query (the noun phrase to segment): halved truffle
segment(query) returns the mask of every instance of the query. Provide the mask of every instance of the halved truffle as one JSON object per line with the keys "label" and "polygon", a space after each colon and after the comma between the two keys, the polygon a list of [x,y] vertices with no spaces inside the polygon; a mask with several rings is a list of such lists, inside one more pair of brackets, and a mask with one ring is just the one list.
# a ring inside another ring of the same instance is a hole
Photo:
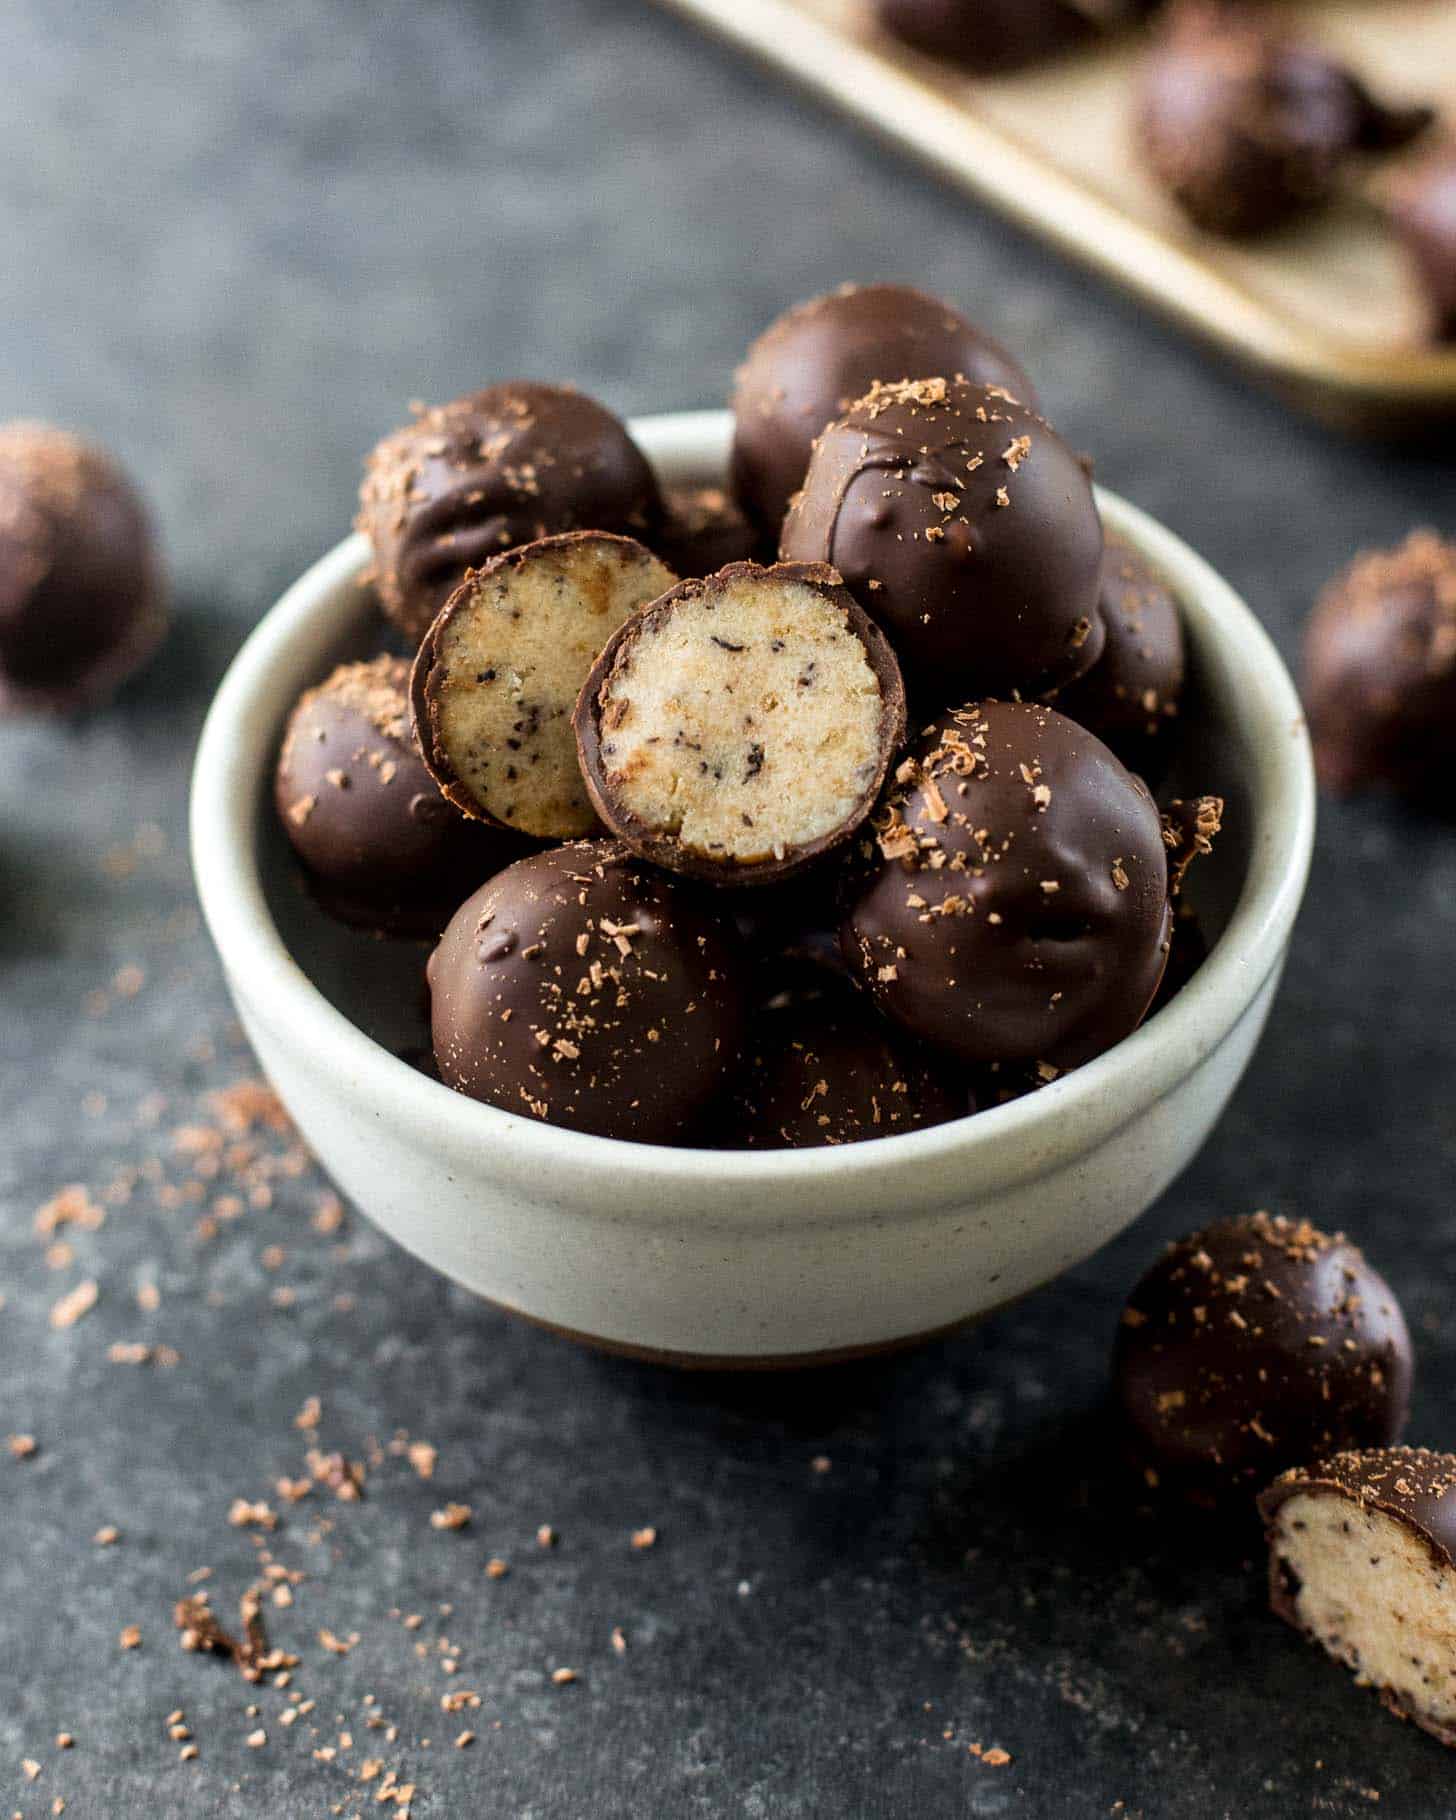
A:
{"label": "halved truffle", "polygon": [[1101,654],[1105,634],[1099,603],[1103,534],[1090,482],[1078,458],[1046,422],[1002,391],[954,379],[924,378],[876,387],[822,432],[801,491],[784,523],[779,553],[786,560],[827,562],[837,569],[857,601],[884,628],[894,645],[919,713],[989,695],[1042,695],[1089,670]]}
{"label": "halved truffle", "polygon": [[599,653],[623,622],[672,586],[677,578],[659,559],[631,539],[592,530],[549,537],[505,553],[468,575],[431,625],[416,657],[411,680],[411,703],[424,760],[444,795],[464,813],[529,835],[560,840],[584,835],[597,824],[579,768],[572,716],[582,685]]}
{"label": "halved truffle", "polygon": [[101,703],[152,654],[166,627],[165,586],[160,558],[146,511],[131,483],[109,453],[71,433],[41,422],[17,421],[0,425],[0,711],[64,712]]}
{"label": "halved truffle", "polygon": [[664,866],[719,884],[761,882],[795,872],[846,840],[869,814],[905,728],[904,691],[895,657],[880,629],[861,611],[833,571],[818,565],[736,564],[711,577],[681,583],[621,628],[602,653],[583,688],[575,717],[582,772],[602,821],[639,853]]}
{"label": "halved truffle", "polygon": [[1355,1673],[1361,1685],[1375,1688],[1388,1709],[1456,1748],[1456,1455],[1406,1446],[1337,1454],[1319,1464],[1295,1468],[1278,1479],[1258,1500],[1268,1533],[1271,1610]]}
{"label": "halved truffle", "polygon": [[864,874],[842,925],[841,942],[848,965],[881,1011],[907,1031],[971,1065],[1036,1066],[1046,1077],[1089,1060],[1130,1033],[1144,1017],[1165,969],[1171,929],[1169,848],[1185,845],[1182,830],[1167,831],[1147,787],[1089,732],[1044,705],[988,702],[948,714],[924,733],[900,766],[875,823],[875,839],[862,856]]}
{"label": "halved truffle", "polygon": [[767,541],[776,542],[791,498],[804,482],[814,440],[874,384],[937,374],[961,376],[974,383],[998,385],[1028,405],[1036,403],[1030,380],[1014,358],[949,303],[903,284],[846,285],[786,310],[754,341],[737,373],[733,395],[734,433],[730,472],[733,491],[748,517]]}
{"label": "halved truffle", "polygon": [[1153,1486],[1206,1507],[1250,1498],[1278,1472],[1344,1448],[1390,1444],[1405,1422],[1412,1379],[1412,1345],[1399,1303],[1387,1282],[1343,1234],[1327,1234],[1306,1221],[1259,1212],[1216,1222],[1173,1245],[1136,1285],[1123,1313],[1114,1351],[1113,1384],[1129,1458]]}
{"label": "halved truffle", "polygon": [[650,538],[661,518],[661,501],[654,473],[620,420],[594,400],[567,386],[510,380],[435,407],[420,407],[415,420],[382,440],[367,459],[357,525],[374,547],[376,585],[385,614],[412,640],[420,639],[464,574],[506,549],[556,533],[585,528]]}
{"label": "halved truffle", "polygon": [[457,911],[428,964],[434,1053],[443,1082],[464,1094],[529,1118],[607,1136],[660,1144],[680,1139],[711,1103],[738,1064],[747,981],[729,933],[701,894],[646,865],[615,841],[585,841],[534,854],[499,873]]}
{"label": "halved truffle", "polygon": [[442,796],[423,765],[408,725],[408,663],[400,657],[382,656],[372,661],[340,665],[323,683],[304,692],[289,717],[274,778],[275,804],[282,828],[305,869],[316,900],[338,919],[382,933],[426,937],[436,935],[465,894],[526,850],[519,838],[469,821]]}

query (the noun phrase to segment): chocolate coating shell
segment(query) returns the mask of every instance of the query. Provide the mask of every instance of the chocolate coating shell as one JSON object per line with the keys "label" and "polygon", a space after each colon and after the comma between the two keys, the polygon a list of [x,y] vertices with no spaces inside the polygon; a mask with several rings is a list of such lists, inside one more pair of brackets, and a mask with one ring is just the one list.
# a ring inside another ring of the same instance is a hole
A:
{"label": "chocolate coating shell", "polygon": [[465,573],[503,550],[555,533],[587,528],[652,539],[663,510],[655,476],[619,419],[589,397],[568,387],[512,380],[421,411],[414,421],[386,437],[367,458],[357,525],[374,547],[376,584],[385,614],[417,643]]}
{"label": "chocolate coating shell", "polygon": [[1456,339],[1456,146],[1449,146],[1416,169],[1396,188],[1391,207],[1391,216],[1429,301],[1433,337],[1443,340]]}
{"label": "chocolate coating shell", "polygon": [[1036,394],[1024,370],[1006,351],[945,302],[905,285],[848,285],[794,307],[775,320],[752,345],[737,373],[732,403],[735,421],[730,484],[745,513],[767,540],[776,541],[792,496],[803,484],[815,438],[876,382],[943,374],[1002,387],[1030,405]]}
{"label": "chocolate coating shell", "polygon": [[[1445,1567],[1456,1567],[1456,1455],[1408,1446],[1380,1446],[1362,1450],[1343,1451],[1313,1464],[1288,1469],[1258,1497],[1260,1513],[1269,1522],[1289,1499],[1303,1492],[1318,1491],[1375,1508],[1416,1530],[1430,1549],[1434,1561]],[[1275,1599],[1275,1610],[1281,1610],[1282,1601]]]}
{"label": "chocolate coating shell", "polygon": [[1379,104],[1345,66],[1272,27],[1264,17],[1197,0],[1175,11],[1166,34],[1146,63],[1139,105],[1139,131],[1143,152],[1154,175],[1197,226],[1233,237],[1262,233],[1329,200],[1351,152],[1391,150],[1417,135],[1433,117],[1427,108],[1390,109]]}
{"label": "chocolate coating shell", "polygon": [[1044,420],[999,392],[960,381],[931,380],[876,388],[822,433],[801,492],[785,520],[780,548],[784,560],[830,563],[895,645],[913,699],[926,711],[982,696],[1047,693],[1088,670],[1100,656],[1105,634],[1098,602],[1104,537],[1088,477],[1071,450]]}
{"label": "chocolate coating shell", "polygon": [[1161,768],[1182,693],[1185,673],[1185,649],[1178,607],[1170,589],[1135,550],[1119,542],[1109,542],[1104,555],[1100,599],[1105,638],[1102,652],[1094,667],[1056,695],[1057,709],[1093,732],[1130,768],[1149,778]]}
{"label": "chocolate coating shell", "polygon": [[676,486],[664,490],[664,520],[654,545],[657,554],[676,573],[684,578],[706,577],[735,562],[754,560],[763,554],[762,541],[732,496],[721,488],[708,486]]}
{"label": "chocolate coating shell", "polygon": [[901,1039],[841,985],[816,992],[786,991],[755,1017],[731,1099],[725,1143],[731,1148],[796,1148],[846,1144],[926,1128],[975,1111],[974,1099],[955,1067]]}
{"label": "chocolate coating shell", "polygon": [[1333,580],[1317,604],[1306,629],[1303,658],[1303,693],[1321,784],[1339,795],[1378,784],[1420,796],[1445,790],[1449,767],[1456,754],[1456,547],[1428,532],[1416,532],[1395,551],[1365,553]]}
{"label": "chocolate coating shell", "polygon": [[1402,1311],[1388,1284],[1343,1235],[1326,1235],[1308,1223],[1260,1212],[1217,1222],[1179,1242],[1140,1280],[1125,1308],[1113,1353],[1113,1386],[1130,1456],[1152,1484],[1206,1506],[1250,1496],[1280,1471],[1346,1448],[1385,1445],[1397,1439],[1407,1415],[1412,1375],[1412,1348]]}
{"label": "chocolate coating shell", "polygon": [[113,459],[103,450],[70,433],[42,423],[19,420],[0,426],[0,711],[64,712],[101,702],[152,654],[166,626],[165,583],[151,527],[139,496]]}
{"label": "chocolate coating shell", "polygon": [[340,666],[322,684],[303,693],[289,717],[275,774],[274,797],[279,820],[322,906],[344,921],[385,934],[435,936],[464,895],[527,849],[521,838],[471,823],[443,798],[424,766],[408,727],[407,660],[383,655],[369,662]]}
{"label": "chocolate coating shell", "polygon": [[728,932],[697,894],[643,863],[615,841],[582,841],[536,853],[499,872],[456,912],[428,964],[434,1050],[442,1080],[456,1090],[503,1109],[580,1131],[650,1143],[675,1142],[702,1116],[738,1063],[744,1024],[744,981]]}
{"label": "chocolate coating shell", "polygon": [[902,1028],[970,1064],[1039,1065],[1045,1074],[1076,1066],[1109,1048],[1137,1027],[1154,996],[1166,963],[1171,925],[1168,868],[1160,815],[1146,787],[1086,730],[1044,706],[990,702],[948,714],[914,745],[876,821],[876,849],[840,931],[847,964],[881,1011]]}

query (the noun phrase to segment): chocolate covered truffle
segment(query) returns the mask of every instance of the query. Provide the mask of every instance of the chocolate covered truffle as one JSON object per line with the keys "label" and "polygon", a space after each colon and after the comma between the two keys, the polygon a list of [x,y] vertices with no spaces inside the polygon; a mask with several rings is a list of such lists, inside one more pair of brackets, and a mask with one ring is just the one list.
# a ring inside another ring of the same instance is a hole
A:
{"label": "chocolate covered truffle", "polygon": [[879,1010],[908,1032],[973,1065],[1036,1066],[1045,1078],[1099,1055],[1137,1027],[1153,998],[1166,963],[1171,922],[1168,862],[1162,820],[1146,786],[1088,731],[1043,705],[990,702],[952,712],[924,733],[895,774],[895,784],[875,818],[875,847],[840,931],[845,958]]}
{"label": "chocolate covered truffle", "polygon": [[707,486],[676,486],[664,490],[664,519],[654,544],[659,555],[680,577],[707,577],[732,563],[751,560],[761,554],[761,540],[734,498],[722,488]]}
{"label": "chocolate covered truffle", "polygon": [[1133,20],[1149,9],[1148,0],[876,0],[875,13],[882,28],[905,45],[978,74],[998,73],[1028,66],[1090,41]]}
{"label": "chocolate covered truffle", "polygon": [[1290,36],[1260,12],[1192,0],[1174,13],[1143,74],[1138,124],[1142,148],[1151,172],[1195,224],[1215,233],[1242,237],[1267,231],[1326,202],[1332,195],[1351,154],[1389,150],[1409,142],[1431,122],[1430,108],[1390,108],[1379,103],[1349,69],[1309,44]]}
{"label": "chocolate covered truffle", "polygon": [[525,850],[521,840],[468,821],[442,797],[423,765],[408,726],[408,664],[401,658],[382,656],[371,661],[341,665],[322,684],[305,692],[290,715],[275,774],[274,795],[280,821],[323,907],[347,922],[385,934],[435,936],[462,897]]}
{"label": "chocolate covered truffle", "polygon": [[1439,340],[1456,340],[1456,145],[1449,145],[1408,174],[1394,190],[1390,214],[1430,306],[1432,335]]}
{"label": "chocolate covered truffle", "polygon": [[953,378],[878,385],[822,433],[802,489],[785,521],[780,548],[784,559],[831,563],[865,610],[882,625],[896,648],[913,699],[923,712],[984,695],[1043,694],[1088,671],[1101,654],[1105,634],[1098,600],[1104,539],[1090,483],[1074,453],[1042,419],[1000,391]]}
{"label": "chocolate covered truffle", "polygon": [[550,537],[501,554],[468,575],[430,626],[414,663],[410,697],[424,761],[445,796],[464,813],[537,837],[561,840],[589,833],[597,823],[578,765],[572,715],[588,671],[611,635],[631,614],[669,589],[677,578],[657,557],[631,539],[589,530]]}
{"label": "chocolate covered truffle", "polygon": [[844,986],[830,983],[817,992],[792,987],[775,997],[754,1019],[728,1111],[726,1141],[729,1147],[759,1149],[838,1145],[923,1129],[973,1112],[975,1100],[953,1066],[901,1039]]}
{"label": "chocolate covered truffle", "polygon": [[1342,1234],[1327,1235],[1308,1223],[1262,1212],[1220,1221],[1174,1245],[1136,1286],[1123,1313],[1113,1357],[1114,1390],[1130,1457],[1149,1483],[1206,1506],[1252,1496],[1277,1473],[1347,1448],[1385,1445],[1397,1439],[1407,1414],[1412,1374],[1411,1344],[1402,1312],[1389,1285]]}
{"label": "chocolate covered truffle", "polygon": [[728,932],[698,894],[638,860],[617,841],[575,842],[527,857],[494,876],[454,915],[428,965],[434,1052],[443,1082],[465,1094],[515,1113],[577,1130],[652,1144],[682,1139],[707,1108],[738,1062],[744,1022],[744,980]]}
{"label": "chocolate covered truffle", "polygon": [[1456,1747],[1456,1674],[1453,1670],[1453,1640],[1456,1636],[1456,1455],[1408,1447],[1346,1452],[1284,1474],[1258,1500],[1268,1533],[1270,1602],[1273,1612],[1354,1672],[1399,1717],[1409,1719],[1447,1746]]}
{"label": "chocolate covered truffle", "polygon": [[877,381],[917,379],[932,375],[963,376],[972,382],[999,385],[1028,405],[1036,402],[1029,380],[1016,361],[948,304],[905,285],[846,286],[797,306],[778,318],[752,345],[736,376],[731,477],[732,490],[753,524],[770,540],[776,539],[791,497],[804,482],[814,439]]}
{"label": "chocolate covered truffle", "polygon": [[1182,692],[1185,670],[1184,642],[1178,606],[1167,584],[1130,545],[1109,541],[1104,555],[1100,599],[1106,639],[1096,665],[1056,696],[1057,709],[1091,730],[1130,767],[1146,776],[1154,776],[1161,766]]}
{"label": "chocolate covered truffle", "polygon": [[1303,694],[1321,783],[1340,795],[1376,784],[1431,798],[1447,791],[1449,767],[1456,754],[1456,547],[1429,531],[1417,531],[1395,550],[1364,553],[1328,586],[1312,614],[1304,639]]}
{"label": "chocolate covered truffle", "polygon": [[39,422],[17,421],[0,425],[0,711],[64,712],[102,702],[151,655],[166,626],[165,591],[161,564],[145,509],[130,482],[107,452],[66,431]]}
{"label": "chocolate covered truffle", "polygon": [[709,578],[682,582],[623,625],[603,650],[582,691],[575,718],[581,770],[601,820],[644,858],[716,884],[757,883],[800,870],[847,839],[868,816],[905,729],[904,689],[894,654],[880,629],[862,612],[833,571],[822,566],[738,564]]}
{"label": "chocolate covered truffle", "polygon": [[413,422],[383,439],[367,459],[357,524],[373,545],[376,585],[385,614],[411,639],[419,640],[464,575],[503,550],[556,533],[582,528],[652,538],[662,514],[654,473],[620,421],[602,406],[570,387],[515,381],[498,384],[437,407],[421,408]]}

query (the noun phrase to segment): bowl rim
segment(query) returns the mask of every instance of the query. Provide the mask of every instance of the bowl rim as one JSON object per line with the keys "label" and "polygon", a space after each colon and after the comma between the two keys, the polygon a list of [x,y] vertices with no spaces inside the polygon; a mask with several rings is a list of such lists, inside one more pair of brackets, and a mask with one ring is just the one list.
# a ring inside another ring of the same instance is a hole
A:
{"label": "bowl rim", "polygon": [[[934,1176],[942,1202],[1037,1179],[1097,1147],[1167,1094],[1223,1042],[1281,963],[1308,877],[1316,818],[1313,762],[1296,687],[1265,630],[1227,583],[1179,538],[1117,495],[1097,489],[1105,523],[1144,553],[1173,586],[1194,641],[1211,653],[1246,727],[1253,774],[1249,792],[1255,823],[1246,873],[1226,928],[1189,983],[1149,1021],[1106,1053],[1021,1099],[923,1130],[822,1149],[739,1151],[653,1145],[562,1129],[460,1095],[375,1043],[328,1000],[292,958],[268,909],[257,859],[260,806],[284,716],[300,688],[318,679],[324,620],[333,639],[358,609],[338,600],[368,567],[369,546],[357,532],[339,543],[292,584],[246,638],[218,686],[197,746],[190,796],[190,843],[198,898],[230,983],[245,981],[248,1011],[296,1045],[307,1042],[316,1069],[348,1084],[361,1109],[385,1124],[427,1131],[432,1148],[466,1171],[487,1168],[540,1195],[549,1170],[552,1190],[587,1200],[609,1180],[613,1214],[671,1226],[683,1219],[678,1196],[711,1191],[715,1217],[736,1226],[784,1218],[776,1188],[801,1198],[809,1183],[829,1190],[816,1216],[830,1222],[905,1201],[908,1171]],[[705,481],[722,475],[731,433],[730,412],[697,410],[636,419],[630,431],[666,481]]]}

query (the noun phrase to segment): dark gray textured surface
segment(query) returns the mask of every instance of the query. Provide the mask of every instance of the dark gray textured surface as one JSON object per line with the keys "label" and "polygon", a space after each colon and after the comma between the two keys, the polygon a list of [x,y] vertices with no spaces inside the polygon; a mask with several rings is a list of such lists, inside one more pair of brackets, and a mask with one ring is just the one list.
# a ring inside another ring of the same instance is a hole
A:
{"label": "dark gray textured surface", "polygon": [[[979,1331],[911,1358],[780,1383],[685,1380],[579,1353],[456,1295],[353,1218],[332,1238],[308,1224],[325,1184],[308,1172],[208,1238],[147,1179],[53,1270],[30,1216],[64,1182],[105,1190],[119,1167],[162,1156],[169,1182],[192,1175],[170,1133],[207,1114],[203,1094],[251,1072],[192,908],[182,837],[186,763],[203,708],[226,659],[269,599],[347,523],[360,453],[414,395],[438,397],[513,372],[574,378],[626,411],[714,402],[749,336],[783,304],[845,277],[904,276],[959,299],[1026,358],[1055,416],[1113,484],[1185,534],[1249,596],[1288,652],[1315,586],[1358,545],[1452,519],[1450,463],[1335,443],[1264,401],[1081,278],[693,32],[634,0],[421,0],[405,9],[353,0],[0,0],[0,414],[35,413],[96,430],[132,463],[156,502],[178,578],[181,622],[162,662],[109,713],[75,727],[0,727],[0,1431],[36,1434],[35,1459],[0,1458],[0,1812],[106,1815],[381,1813],[357,1766],[375,1753],[418,1784],[417,1815],[584,1816],[1446,1814],[1452,1763],[1264,1616],[1257,1571],[1128,1510],[1096,1443],[1103,1357],[1123,1291],[1165,1235],[1255,1204],[1305,1213],[1358,1234],[1404,1294],[1421,1351],[1414,1438],[1452,1443],[1456,834],[1379,803],[1325,811],[1311,899],[1271,1034],[1220,1132],[1160,1208],[1101,1258]],[[168,1613],[190,1570],[206,1565],[225,1616],[254,1569],[254,1544],[226,1512],[302,1464],[295,1411],[319,1395],[324,1443],[356,1455],[402,1428],[440,1448],[433,1485],[389,1459],[358,1506],[313,1499],[286,1511],[272,1551],[308,1576],[273,1626],[315,1711],[285,1730],[282,1691],[249,1689],[225,1664],[179,1653]],[[69,1332],[47,1326],[51,1301],[89,1275],[100,1304]],[[137,1338],[178,1348],[175,1367],[108,1364],[108,1345]],[[444,1534],[427,1517],[449,1497],[474,1505],[471,1528]],[[182,1765],[163,1719],[184,1707],[201,1755]],[[413,1649],[444,1632],[462,1651],[454,1677]],[[135,997],[87,998],[132,964],[145,974]],[[155,822],[129,877],[101,860]],[[479,1692],[481,1708],[450,1718],[437,1704],[452,1685]],[[401,1729],[392,1745],[365,1729],[365,1695]],[[361,1638],[347,1659],[319,1647],[318,1627]],[[969,1742],[1010,1750],[1011,1767],[980,1766]],[[657,1548],[634,1553],[628,1532],[650,1522]],[[152,1132],[136,1108],[164,1095]]]}

